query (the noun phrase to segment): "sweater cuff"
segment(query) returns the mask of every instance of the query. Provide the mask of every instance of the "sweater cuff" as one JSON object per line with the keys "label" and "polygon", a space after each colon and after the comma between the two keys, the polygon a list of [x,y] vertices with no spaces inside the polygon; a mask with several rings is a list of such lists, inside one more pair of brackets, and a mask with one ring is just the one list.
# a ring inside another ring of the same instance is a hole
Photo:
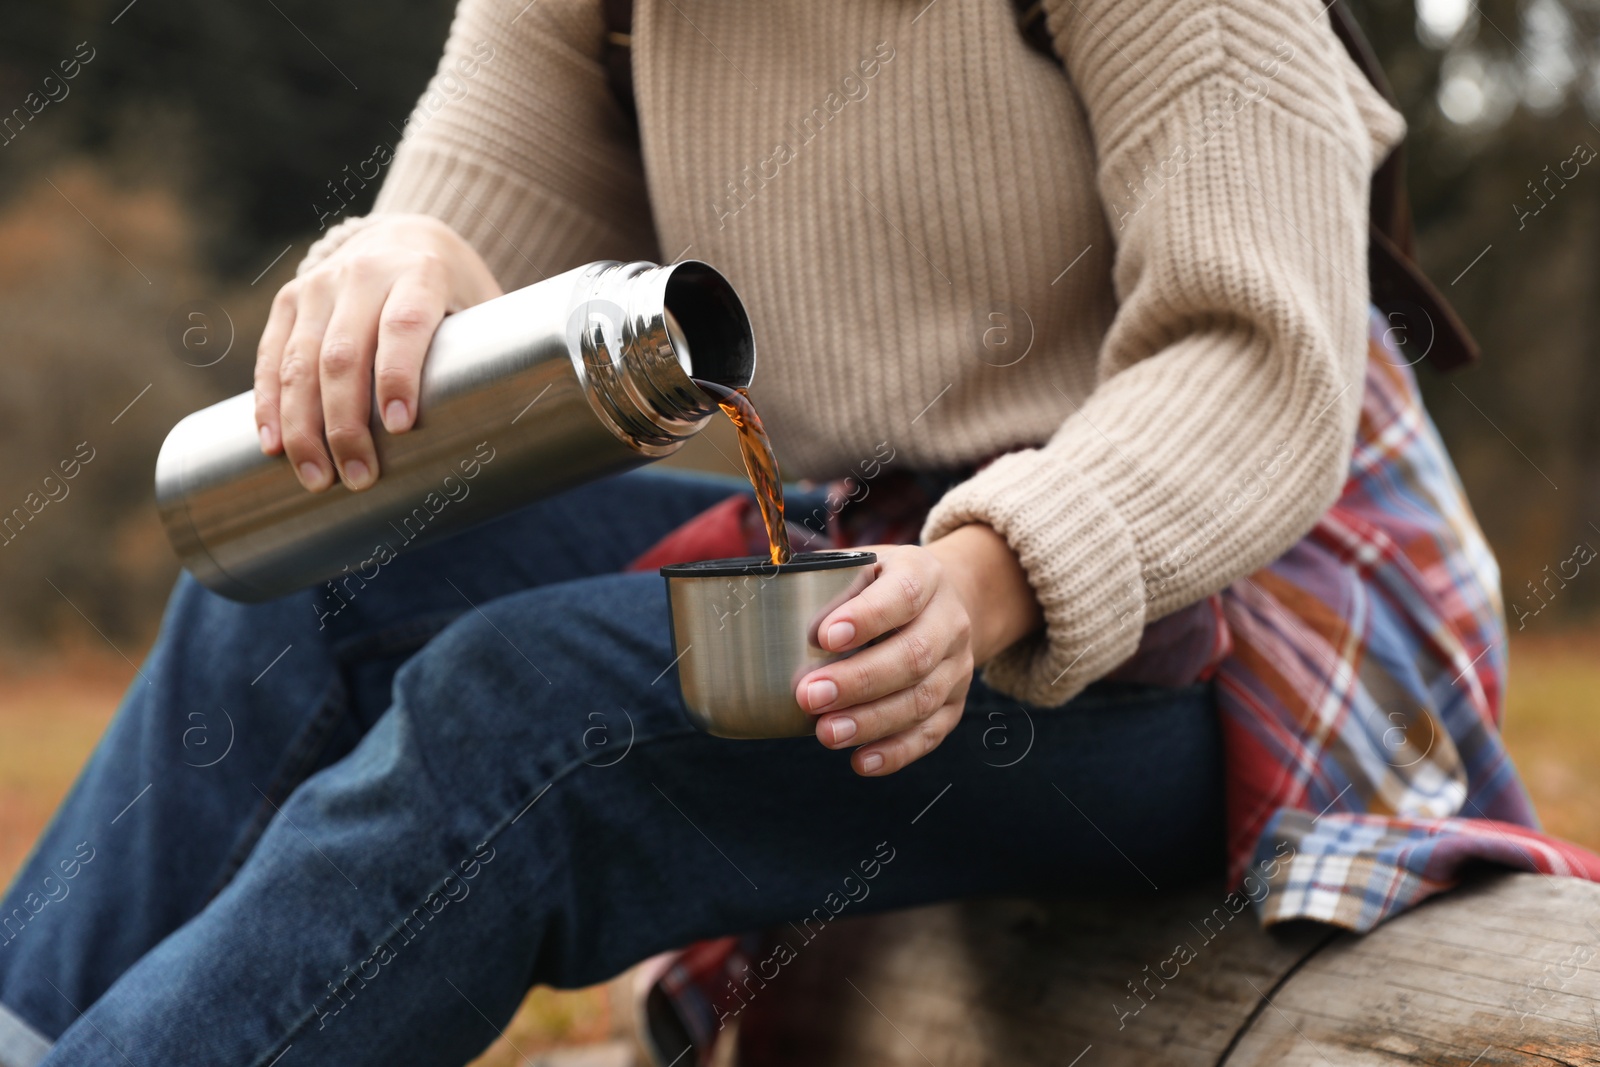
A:
{"label": "sweater cuff", "polygon": [[381,216],[374,214],[344,219],[331,228],[322,237],[312,244],[296,269],[296,277],[302,276],[334,253],[350,239],[378,221]]}
{"label": "sweater cuff", "polygon": [[926,544],[965,524],[984,523],[1000,534],[1019,558],[1044,613],[1045,629],[1004,650],[983,669],[985,683],[1028,704],[1047,707],[1063,704],[1090,683],[1108,673],[1136,651],[1144,628],[1146,599],[1143,595],[1138,551],[1131,530],[1098,487],[1087,476],[1033,449],[1004,455],[946,494],[929,513],[921,538]]}

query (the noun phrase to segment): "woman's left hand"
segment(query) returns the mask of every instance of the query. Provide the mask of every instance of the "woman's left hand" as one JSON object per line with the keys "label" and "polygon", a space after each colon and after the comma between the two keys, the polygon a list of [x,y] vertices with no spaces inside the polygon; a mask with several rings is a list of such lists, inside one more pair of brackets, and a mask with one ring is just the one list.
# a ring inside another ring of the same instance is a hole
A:
{"label": "woman's left hand", "polygon": [[818,642],[829,652],[861,651],[808,673],[795,691],[801,707],[818,716],[817,738],[829,748],[860,747],[851,760],[859,775],[891,774],[935,749],[959,722],[974,668],[1039,625],[1041,614],[1020,564],[1003,539],[987,526],[973,525],[960,528],[928,546],[873,546],[879,557],[878,572],[868,587],[824,618],[818,628]]}

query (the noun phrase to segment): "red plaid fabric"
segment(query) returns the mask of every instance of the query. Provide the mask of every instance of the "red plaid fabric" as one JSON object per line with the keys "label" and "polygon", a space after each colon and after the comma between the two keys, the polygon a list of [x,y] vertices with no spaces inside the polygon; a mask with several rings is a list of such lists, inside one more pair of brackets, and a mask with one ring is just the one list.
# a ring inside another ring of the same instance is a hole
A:
{"label": "red plaid fabric", "polygon": [[[1360,422],[1346,485],[1339,500],[1310,533],[1275,562],[1207,599],[1147,626],[1138,651],[1112,677],[1170,686],[1213,678],[1224,732],[1230,882],[1246,890],[1263,923],[1310,918],[1360,932],[1456,882],[1465,866],[1483,861],[1527,871],[1600,880],[1600,855],[1539,833],[1535,812],[1500,737],[1507,647],[1497,568],[1438,435],[1422,406],[1413,375],[1374,310]],[[704,1065],[717,1035],[716,1018],[745,954],[731,938],[693,947],[656,987],[669,998]],[[932,496],[924,478],[878,484],[860,509],[847,509],[830,527],[834,546],[913,539]],[[764,537],[748,503],[728,502],[671,536],[671,551],[692,559],[765,553]],[[669,562],[653,551],[648,564]]]}

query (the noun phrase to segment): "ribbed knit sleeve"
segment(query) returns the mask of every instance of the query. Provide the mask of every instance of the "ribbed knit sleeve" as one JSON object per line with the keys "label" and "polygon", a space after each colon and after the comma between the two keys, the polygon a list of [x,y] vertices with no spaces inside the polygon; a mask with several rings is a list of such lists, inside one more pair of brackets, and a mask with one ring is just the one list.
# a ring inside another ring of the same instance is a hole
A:
{"label": "ribbed knit sleeve", "polygon": [[[605,34],[597,0],[464,0],[458,7],[441,64],[412,114],[372,213],[423,213],[443,219],[473,245],[508,291],[593,259],[656,259],[655,238],[635,132],[610,90],[599,59]],[[312,249],[302,270],[327,254],[340,235]]]}
{"label": "ribbed knit sleeve", "polygon": [[1096,148],[1098,190],[1116,246],[1113,280],[1119,308],[1097,356],[1096,387],[1044,446],[1004,456],[947,495],[930,514],[923,538],[930,541],[965,523],[987,523],[1003,535],[1021,560],[1047,619],[1044,631],[1004,652],[985,671],[988,683],[1034,704],[1059,705],[1135,651],[1145,623],[1204,598],[1289,549],[1335,500],[1346,475],[1366,360],[1368,180],[1403,130],[1402,120],[1371,89],[1343,52],[1317,0],[1045,0],[1049,28],[1088,116]]}

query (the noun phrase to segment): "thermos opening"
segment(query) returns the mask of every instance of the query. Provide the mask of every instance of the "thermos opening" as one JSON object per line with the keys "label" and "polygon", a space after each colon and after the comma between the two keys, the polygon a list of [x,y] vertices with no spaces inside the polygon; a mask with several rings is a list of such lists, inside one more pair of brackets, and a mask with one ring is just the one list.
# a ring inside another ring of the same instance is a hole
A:
{"label": "thermos opening", "polygon": [[732,388],[747,388],[752,380],[755,364],[755,351],[752,331],[745,309],[730,285],[720,274],[705,264],[689,261],[673,266],[664,291],[664,303],[668,316],[669,335],[674,324],[681,335],[671,337],[681,365],[690,376],[704,379]]}

